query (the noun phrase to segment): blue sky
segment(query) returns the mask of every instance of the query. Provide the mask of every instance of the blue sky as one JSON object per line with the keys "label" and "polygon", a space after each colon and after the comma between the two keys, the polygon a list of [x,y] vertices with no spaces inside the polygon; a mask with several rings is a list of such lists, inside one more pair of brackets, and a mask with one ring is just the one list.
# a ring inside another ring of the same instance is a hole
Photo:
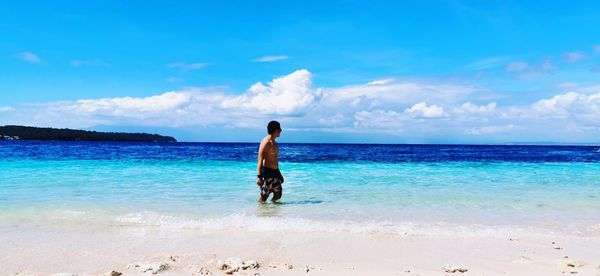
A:
{"label": "blue sky", "polygon": [[469,143],[490,143],[540,141],[575,142],[600,142],[600,27],[600,3],[595,1],[496,1],[318,1],[12,1],[0,3],[0,124],[20,124],[105,130],[161,132],[186,141],[253,141],[260,138],[268,120],[279,119],[287,130],[281,140],[291,142]]}

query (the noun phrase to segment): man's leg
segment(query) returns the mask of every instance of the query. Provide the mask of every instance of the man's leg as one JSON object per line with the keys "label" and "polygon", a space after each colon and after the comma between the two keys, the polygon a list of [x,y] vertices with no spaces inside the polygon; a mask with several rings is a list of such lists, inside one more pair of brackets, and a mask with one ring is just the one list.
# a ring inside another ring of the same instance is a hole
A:
{"label": "man's leg", "polygon": [[281,198],[282,194],[282,189],[280,181],[279,183],[277,183],[276,187],[273,188],[273,196],[272,201],[275,202]]}
{"label": "man's leg", "polygon": [[262,194],[262,192],[258,200],[261,203],[265,203],[269,196],[269,194]]}
{"label": "man's leg", "polygon": [[272,201],[275,202],[279,200],[282,196],[282,191],[278,191],[280,192],[274,192],[274,197],[273,195]]}
{"label": "man's leg", "polygon": [[260,188],[260,196],[258,200],[261,203],[265,203],[269,196],[271,192],[272,183],[272,179],[265,179],[262,186]]}

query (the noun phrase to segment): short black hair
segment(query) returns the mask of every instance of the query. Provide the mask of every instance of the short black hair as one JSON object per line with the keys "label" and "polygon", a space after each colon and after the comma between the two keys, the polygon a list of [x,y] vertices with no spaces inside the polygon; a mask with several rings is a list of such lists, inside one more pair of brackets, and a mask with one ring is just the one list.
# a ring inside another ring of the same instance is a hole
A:
{"label": "short black hair", "polygon": [[281,127],[279,122],[277,121],[270,121],[268,124],[267,128],[268,134],[272,134],[277,130],[281,130]]}

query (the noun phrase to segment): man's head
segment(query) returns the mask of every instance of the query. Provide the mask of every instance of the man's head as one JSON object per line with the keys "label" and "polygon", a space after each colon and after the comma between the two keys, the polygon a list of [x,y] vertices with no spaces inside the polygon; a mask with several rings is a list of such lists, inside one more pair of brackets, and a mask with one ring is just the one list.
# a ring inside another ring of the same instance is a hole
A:
{"label": "man's head", "polygon": [[281,132],[281,127],[279,122],[275,121],[270,121],[267,126],[267,128],[268,134],[272,135],[275,137],[279,137]]}

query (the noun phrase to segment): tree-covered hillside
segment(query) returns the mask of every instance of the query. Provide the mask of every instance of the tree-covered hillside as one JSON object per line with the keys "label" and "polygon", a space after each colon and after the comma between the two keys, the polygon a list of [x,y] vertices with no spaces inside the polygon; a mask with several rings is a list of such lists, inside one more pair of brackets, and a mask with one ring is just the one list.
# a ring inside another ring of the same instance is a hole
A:
{"label": "tree-covered hillside", "polygon": [[141,142],[176,142],[175,138],[168,136],[162,136],[157,134],[137,133],[100,132],[69,129],[43,128],[11,125],[0,126],[0,135],[17,137],[22,140],[48,140],[71,141],[118,141]]}

